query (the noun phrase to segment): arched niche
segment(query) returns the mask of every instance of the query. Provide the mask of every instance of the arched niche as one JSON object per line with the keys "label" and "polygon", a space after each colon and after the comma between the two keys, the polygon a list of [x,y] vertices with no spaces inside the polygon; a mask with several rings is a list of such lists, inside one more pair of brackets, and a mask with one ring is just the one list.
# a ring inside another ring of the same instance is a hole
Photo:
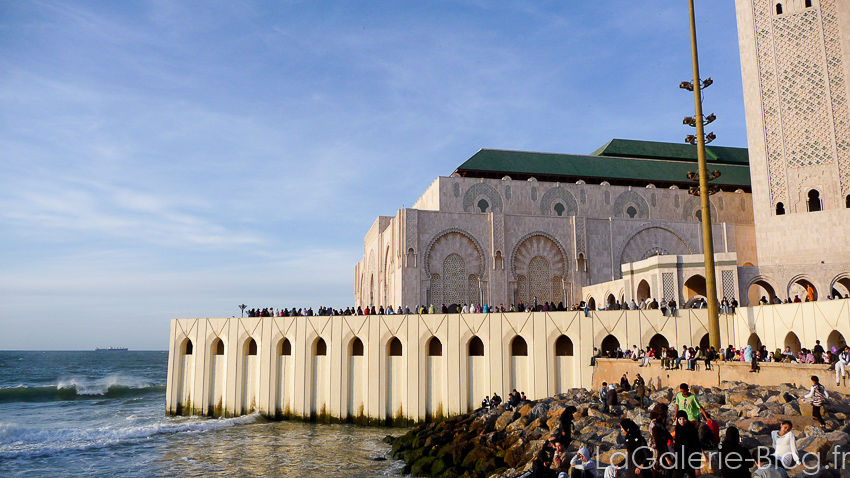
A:
{"label": "arched niche", "polygon": [[403,356],[403,347],[401,341],[397,337],[393,337],[388,344],[388,356]]}
{"label": "arched niche", "polygon": [[182,355],[186,356],[193,355],[193,345],[192,341],[188,338],[186,338],[182,343],[180,349]]}
{"label": "arched niche", "polygon": [[484,356],[484,346],[482,341],[478,336],[473,336],[470,340],[468,344],[468,356]]}
{"label": "arched niche", "polygon": [[362,341],[359,337],[355,337],[351,340],[350,347],[350,356],[364,356],[364,346]]}
{"label": "arched niche", "polygon": [[747,344],[751,346],[754,350],[757,350],[761,348],[762,344],[762,342],[759,336],[755,333],[751,333],[749,337],[748,338]]}
{"label": "arched niche", "polygon": [[288,338],[284,338],[279,342],[278,349],[278,356],[292,356],[292,347],[291,343]]}
{"label": "arched niche", "polygon": [[808,295],[808,291],[810,287],[813,293],[812,301],[817,301],[819,296],[818,289],[812,281],[805,277],[797,276],[789,282],[788,291],[788,296],[792,301],[796,295],[801,301],[805,302]]}
{"label": "arched niche", "polygon": [[686,301],[698,296],[706,296],[706,282],[705,277],[699,274],[696,274],[687,279],[684,284],[684,293]]}
{"label": "arched niche", "polygon": [[436,337],[431,337],[428,342],[427,348],[428,356],[434,357],[435,356],[442,356],[443,354],[441,341]]}
{"label": "arched niche", "polygon": [[620,343],[618,339],[613,335],[609,334],[603,340],[600,346],[601,353],[606,356],[611,354],[611,352],[616,352],[617,349],[620,348]]}
{"label": "arched niche", "polygon": [[840,332],[836,330],[832,330],[828,336],[827,341],[827,350],[832,350],[832,347],[836,347],[839,352],[843,351],[843,349],[847,344],[844,337]]}
{"label": "arched niche", "polygon": [[211,347],[212,355],[224,356],[225,352],[225,347],[224,343],[221,338],[217,338],[212,341]]}
{"label": "arched niche", "polygon": [[560,335],[555,342],[555,356],[573,356],[574,354],[573,342],[568,336],[564,335]]}
{"label": "arched niche", "polygon": [[510,346],[511,356],[528,356],[528,349],[526,341],[520,336],[517,336],[512,339]]}
{"label": "arched niche", "polygon": [[313,356],[327,356],[327,347],[326,343],[323,338],[319,337],[313,344]]}
{"label": "arched niche", "polygon": [[656,333],[649,341],[649,346],[655,353],[656,358],[662,358],[662,349],[669,347],[669,341],[664,335]]}
{"label": "arched niche", "polygon": [[776,296],[775,288],[764,278],[757,278],[752,281],[748,287],[747,298],[748,296],[748,305],[757,305],[762,297],[765,297],[770,304]]}
{"label": "arched niche", "polygon": [[651,297],[651,292],[649,284],[646,280],[641,280],[638,285],[636,292],[637,303],[639,304],[642,303]]}
{"label": "arched niche", "polygon": [[789,332],[786,336],[784,342],[784,347],[790,347],[791,351],[795,353],[799,352],[801,348],[801,343],[797,335],[793,332]]}
{"label": "arched niche", "polygon": [[243,351],[244,355],[249,356],[253,356],[257,355],[258,349],[256,341],[252,338],[249,338],[245,343]]}

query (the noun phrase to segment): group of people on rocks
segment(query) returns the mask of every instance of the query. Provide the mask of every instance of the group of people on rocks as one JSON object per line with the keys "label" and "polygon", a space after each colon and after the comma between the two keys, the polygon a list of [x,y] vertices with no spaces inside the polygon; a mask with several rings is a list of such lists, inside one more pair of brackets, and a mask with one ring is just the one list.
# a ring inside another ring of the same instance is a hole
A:
{"label": "group of people on rocks", "polygon": [[[782,421],[779,429],[771,432],[771,448],[759,448],[754,456],[741,442],[739,429],[735,425],[727,427],[721,441],[720,426],[703,407],[687,383],[682,383],[671,404],[673,417],[672,429],[668,424],[669,410],[668,404],[661,402],[655,404],[650,413],[646,436],[637,423],[630,418],[622,418],[619,423],[625,444],[625,457],[605,468],[603,478],[696,478],[708,454],[717,454],[717,467],[720,478],[741,478],[754,476],[761,478],[788,478],[787,470],[801,464],[791,421]],[[567,451],[572,441],[572,421],[577,409],[569,405],[562,413],[555,431],[536,456],[531,468],[521,478],[599,478],[598,464],[585,444],[575,443],[577,450],[572,456]],[[617,404],[617,394],[630,391],[622,379],[619,387],[604,382],[599,392],[603,413],[610,414],[610,407]],[[819,410],[827,400],[828,394],[813,375],[811,391],[802,399],[811,400],[816,412],[815,418],[824,426]],[[632,387],[636,394],[640,393],[638,386],[642,381],[638,375]]]}
{"label": "group of people on rocks", "polygon": [[[519,392],[514,388],[508,395],[508,399],[505,405],[505,410],[515,410],[519,409],[521,404],[528,401],[524,392]],[[502,404],[502,399],[495,391],[492,397],[485,396],[482,402],[482,408],[487,409],[493,409]]]}

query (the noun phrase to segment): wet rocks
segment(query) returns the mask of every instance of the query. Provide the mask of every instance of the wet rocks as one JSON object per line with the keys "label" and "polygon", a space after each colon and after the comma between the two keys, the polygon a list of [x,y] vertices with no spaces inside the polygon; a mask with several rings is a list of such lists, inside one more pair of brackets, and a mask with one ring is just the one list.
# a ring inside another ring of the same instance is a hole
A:
{"label": "wet rocks", "polygon": [[[647,409],[641,409],[631,393],[620,393],[621,404],[605,413],[596,393],[581,389],[575,389],[541,400],[524,402],[514,411],[507,411],[503,405],[493,410],[479,410],[432,423],[420,424],[401,437],[386,439],[392,446],[391,457],[406,461],[405,472],[418,476],[483,478],[487,476],[514,478],[528,470],[550,436],[558,431],[560,417],[568,405],[576,407],[573,423],[571,451],[582,445],[589,447],[602,467],[623,458],[624,446],[619,421],[624,417],[632,419],[647,433],[649,412],[656,403],[672,403],[675,391],[666,387],[650,394]],[[850,454],[850,425],[845,425],[844,420],[850,412],[850,401],[839,393],[830,394],[831,403],[826,409],[827,430],[822,429],[811,416],[811,405],[798,399],[808,391],[786,384],[770,387],[761,387],[739,382],[724,382],[722,387],[692,387],[701,403],[723,430],[732,425],[739,427],[742,446],[751,448],[771,446],[770,432],[779,429],[782,421],[791,421],[800,452],[807,453],[809,471],[825,478],[837,478],[836,470],[810,468],[816,459],[824,463]],[[705,462],[703,469],[706,476],[711,476],[713,463]],[[788,473],[793,477],[801,474],[797,468]],[[671,404],[668,416],[672,423],[673,408]]]}

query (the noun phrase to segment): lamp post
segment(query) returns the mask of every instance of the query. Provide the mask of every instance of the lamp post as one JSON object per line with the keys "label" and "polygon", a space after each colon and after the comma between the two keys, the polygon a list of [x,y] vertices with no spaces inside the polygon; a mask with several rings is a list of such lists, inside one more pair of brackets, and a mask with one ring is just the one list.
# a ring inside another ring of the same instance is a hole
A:
{"label": "lamp post", "polygon": [[247,307],[247,305],[243,304],[242,304],[238,306],[241,310],[242,312],[242,317],[244,317],[244,311]]}
{"label": "lamp post", "polygon": [[[688,0],[689,6],[693,77],[693,82],[681,82],[680,87],[694,92],[695,110],[695,118],[685,118],[684,123],[696,128],[696,135],[689,135],[686,139],[687,143],[697,144],[699,189],[691,188],[691,194],[699,195],[701,204],[701,215],[706,284],[706,295],[708,303],[708,324],[710,345],[719,350],[720,346],[720,335],[714,254],[709,196],[718,188],[709,188],[708,181],[719,176],[719,172],[715,172],[714,177],[709,178],[706,165],[705,152],[705,144],[715,139],[715,134],[709,133],[706,137],[703,126],[715,120],[715,114],[703,118],[701,91],[713,83],[710,77],[700,82],[694,7],[694,0]],[[693,173],[689,173],[689,177],[694,180]]]}

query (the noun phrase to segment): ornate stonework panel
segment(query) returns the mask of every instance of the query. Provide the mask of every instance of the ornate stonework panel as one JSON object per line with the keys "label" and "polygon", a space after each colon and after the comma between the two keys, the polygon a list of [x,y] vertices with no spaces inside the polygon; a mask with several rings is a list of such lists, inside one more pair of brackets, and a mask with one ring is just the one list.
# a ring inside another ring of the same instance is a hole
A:
{"label": "ornate stonework panel", "polygon": [[626,191],[617,196],[614,203],[613,210],[614,217],[631,217],[626,212],[629,206],[633,206],[637,212],[634,218],[649,219],[649,206],[646,200],[641,195],[634,191]]}
{"label": "ornate stonework panel", "polygon": [[[701,213],[701,201],[699,197],[695,196],[691,196],[686,200],[682,210],[682,219],[688,221],[698,221],[701,219],[697,219],[697,212]],[[718,213],[713,202],[709,201],[711,220],[712,223],[718,223]]]}
{"label": "ornate stonework panel", "polygon": [[782,141],[782,127],[780,117],[780,109],[774,55],[774,46],[771,40],[772,30],[773,4],[772,0],[754,0],[754,17],[762,102],[763,117],[766,141],[767,164],[771,205],[781,201],[787,204],[787,190],[784,171],[784,155]]}
{"label": "ornate stonework panel", "polygon": [[[617,265],[642,260],[648,251],[662,251],[676,255],[685,255],[694,253],[686,242],[669,228],[660,225],[648,224],[636,230],[625,238],[621,244],[615,257],[619,258]],[[617,279],[622,274],[618,267],[615,272]]]}
{"label": "ornate stonework panel", "polygon": [[588,257],[586,245],[586,219],[582,217],[575,217],[574,234],[575,255],[576,259],[581,253],[586,258]]}
{"label": "ornate stonework panel", "polygon": [[491,220],[492,234],[492,243],[491,252],[495,255],[497,251],[504,251],[504,214],[495,213],[491,215],[492,221]]}
{"label": "ornate stonework panel", "polygon": [[[540,202],[540,210],[542,215],[547,215],[554,216],[558,215],[565,216],[576,216],[578,213],[578,206],[575,198],[571,192],[564,188],[558,186],[547,190],[543,195]],[[556,210],[555,206],[560,203],[564,208],[559,215]]]}
{"label": "ornate stonework panel", "polygon": [[485,183],[476,183],[466,190],[463,200],[463,210],[466,212],[481,212],[478,206],[479,202],[483,198],[489,202],[489,208],[486,212],[501,212],[503,209],[502,198],[496,189]]}
{"label": "ornate stonework panel", "polygon": [[527,278],[523,275],[517,276],[517,302],[522,302],[527,305],[529,301],[528,288],[528,283]]}
{"label": "ornate stonework panel", "polygon": [[467,289],[468,295],[468,304],[475,304],[479,302],[479,283],[478,276],[474,274],[470,274],[468,278],[468,285]]}
{"label": "ornate stonework panel", "polygon": [[454,197],[459,197],[460,195],[460,184],[458,183],[454,183],[453,186],[453,193]]}
{"label": "ornate stonework panel", "polygon": [[443,293],[443,298],[441,303],[448,305],[453,304],[462,304],[466,298],[466,287],[468,278],[465,272],[464,260],[459,254],[450,254],[445,258],[443,266],[443,285],[442,289]]}
{"label": "ornate stonework panel", "polygon": [[840,183],[842,196],[846,196],[850,191],[850,137],[850,110],[847,100],[847,88],[844,76],[844,68],[837,22],[836,4],[834,0],[821,0],[820,4],[823,20],[823,31],[826,54],[830,94],[831,92],[833,122],[836,141]]}
{"label": "ornate stonework panel", "polygon": [[511,256],[511,271],[514,276],[522,275],[527,277],[530,281],[534,278],[530,269],[532,260],[539,256],[546,260],[551,275],[546,278],[547,284],[553,275],[564,277],[568,271],[566,264],[566,254],[563,248],[553,237],[541,232],[537,232],[529,235],[519,241]]}
{"label": "ornate stonework panel", "polygon": [[552,280],[552,293],[551,300],[557,303],[562,301],[564,287],[563,286],[563,279],[559,276],[555,276]]}
{"label": "ornate stonework panel", "polygon": [[673,273],[662,273],[662,290],[663,298],[669,301],[669,299],[673,298],[675,294],[674,289]]}
{"label": "ornate stonework panel", "polygon": [[439,274],[432,274],[430,284],[430,304],[442,304],[441,280]]}
{"label": "ornate stonework panel", "polygon": [[786,146],[786,160],[789,167],[802,167],[832,162],[832,138],[826,72],[822,66],[823,51],[821,38],[819,13],[817,9],[807,9],[799,13],[775,16],[773,22],[777,68],[781,101],[782,122],[785,130]]}
{"label": "ornate stonework panel", "polygon": [[538,195],[538,191],[536,186],[533,186],[531,189],[531,197],[532,201],[537,201]]}
{"label": "ornate stonework panel", "polygon": [[436,235],[427,248],[424,262],[426,277],[432,274],[444,274],[443,268],[447,257],[452,254],[458,254],[463,260],[466,271],[484,277],[486,260],[482,252],[483,248],[468,232],[458,229],[449,229]]}
{"label": "ornate stonework panel", "polygon": [[723,296],[727,297],[730,300],[736,296],[735,290],[734,271],[729,270],[725,270],[721,272]]}
{"label": "ornate stonework panel", "polygon": [[505,188],[505,196],[506,200],[510,200],[512,194],[511,187],[510,185],[506,185]]}
{"label": "ornate stonework panel", "polygon": [[531,259],[528,266],[529,280],[529,293],[532,298],[537,297],[539,303],[546,301],[551,301],[551,285],[552,277],[550,274],[549,262],[542,256],[536,256]]}

